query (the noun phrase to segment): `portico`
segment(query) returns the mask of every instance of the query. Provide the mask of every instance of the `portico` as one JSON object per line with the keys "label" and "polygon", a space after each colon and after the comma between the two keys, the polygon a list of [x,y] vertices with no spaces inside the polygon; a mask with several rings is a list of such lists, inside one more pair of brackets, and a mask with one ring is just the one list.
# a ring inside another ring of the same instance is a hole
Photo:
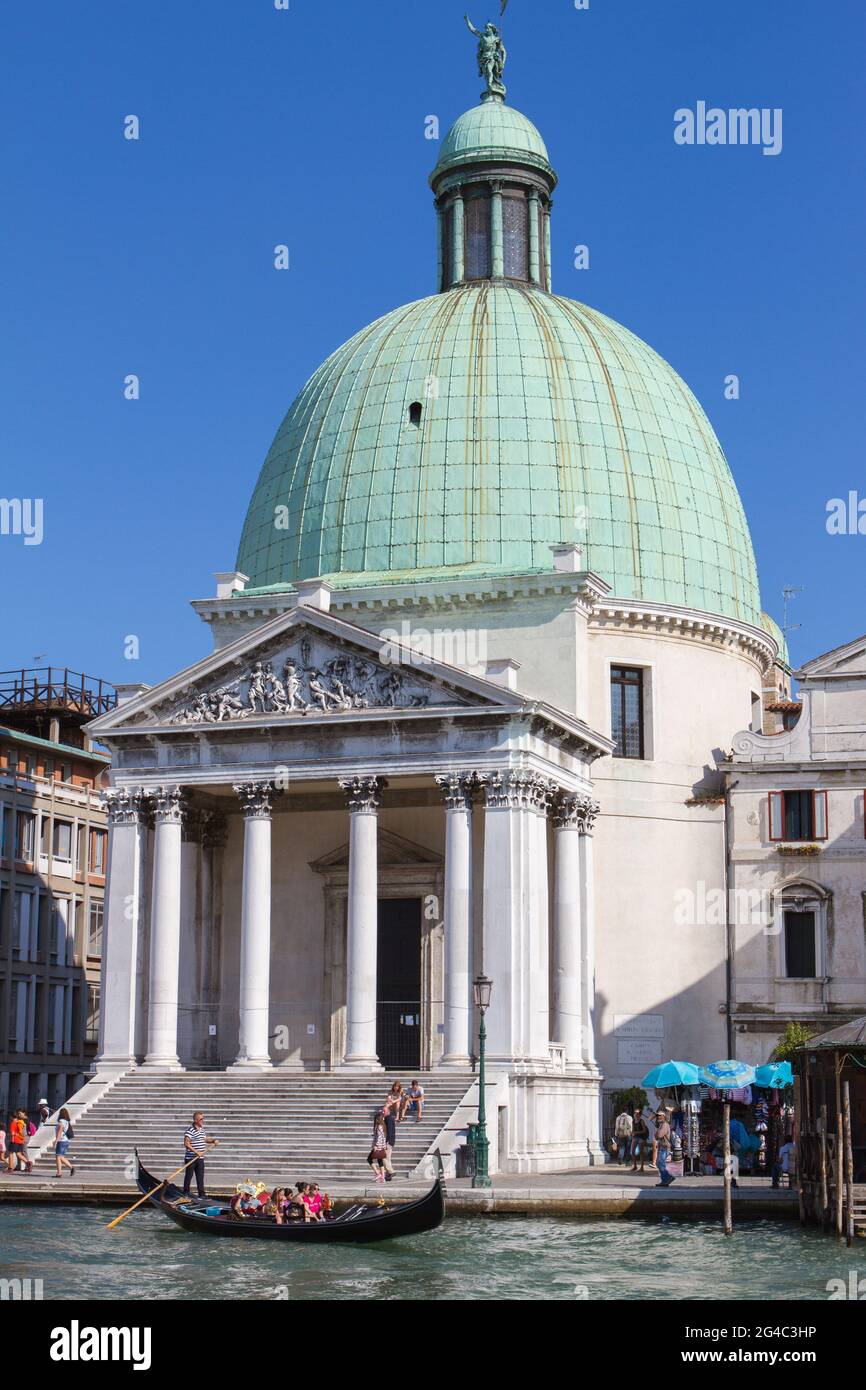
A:
{"label": "portico", "polygon": [[[497,983],[488,1019],[490,1064],[509,1074],[598,1077],[592,1053],[593,958],[589,840],[596,812],[590,772],[607,743],[578,721],[491,680],[401,654],[401,664],[380,665],[376,636],[308,604],[300,604],[173,680],[123,705],[96,733],[116,750],[110,805],[108,940],[100,1068],[170,1070],[211,1061],[252,1073],[277,1066],[308,1070],[381,1071],[380,917],[382,901],[417,902],[419,1060],[441,1068],[469,1069],[475,1054],[470,978],[482,967]],[[280,672],[292,667],[296,684],[293,709]]]}

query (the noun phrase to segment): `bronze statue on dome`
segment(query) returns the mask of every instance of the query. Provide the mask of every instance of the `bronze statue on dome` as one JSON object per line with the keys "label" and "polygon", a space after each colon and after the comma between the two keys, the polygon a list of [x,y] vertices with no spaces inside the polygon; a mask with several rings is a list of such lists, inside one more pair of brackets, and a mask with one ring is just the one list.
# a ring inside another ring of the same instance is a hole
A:
{"label": "bronze statue on dome", "polygon": [[476,30],[467,13],[464,17],[470,32],[478,38],[478,72],[487,81],[487,89],[482,98],[491,95],[505,97],[506,89],[501,79],[507,56],[500,31],[494,23],[488,21],[483,31]]}

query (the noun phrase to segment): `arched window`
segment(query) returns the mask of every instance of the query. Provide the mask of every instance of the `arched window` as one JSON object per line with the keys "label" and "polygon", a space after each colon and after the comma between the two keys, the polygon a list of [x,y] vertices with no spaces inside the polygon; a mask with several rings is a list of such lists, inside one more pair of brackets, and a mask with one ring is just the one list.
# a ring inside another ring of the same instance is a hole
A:
{"label": "arched window", "polygon": [[411,403],[409,407],[409,422],[412,426],[419,427],[421,423],[422,415],[422,404],[416,401]]}

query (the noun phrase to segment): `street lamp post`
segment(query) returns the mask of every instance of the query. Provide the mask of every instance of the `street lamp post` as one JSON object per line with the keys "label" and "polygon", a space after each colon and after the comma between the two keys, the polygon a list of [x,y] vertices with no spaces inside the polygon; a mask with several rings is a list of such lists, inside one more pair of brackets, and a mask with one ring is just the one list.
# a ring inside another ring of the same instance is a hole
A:
{"label": "street lamp post", "polygon": [[471,1182],[472,1188],[486,1188],[491,1186],[491,1179],[489,1175],[489,1143],[486,1126],[485,1073],[485,1059],[486,1031],[485,1014],[490,1002],[492,981],[482,974],[473,981],[473,992],[474,1002],[480,1013],[479,1036],[479,1096],[477,1130],[475,1143],[476,1155],[475,1167]]}

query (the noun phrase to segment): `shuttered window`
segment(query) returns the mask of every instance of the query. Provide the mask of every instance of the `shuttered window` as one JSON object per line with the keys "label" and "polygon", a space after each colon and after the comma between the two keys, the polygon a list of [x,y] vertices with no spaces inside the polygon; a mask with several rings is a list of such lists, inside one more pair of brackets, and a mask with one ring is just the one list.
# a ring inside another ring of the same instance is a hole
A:
{"label": "shuttered window", "polygon": [[769,793],[769,837],[771,841],[797,841],[826,840],[828,836],[827,813],[827,792],[809,789]]}

